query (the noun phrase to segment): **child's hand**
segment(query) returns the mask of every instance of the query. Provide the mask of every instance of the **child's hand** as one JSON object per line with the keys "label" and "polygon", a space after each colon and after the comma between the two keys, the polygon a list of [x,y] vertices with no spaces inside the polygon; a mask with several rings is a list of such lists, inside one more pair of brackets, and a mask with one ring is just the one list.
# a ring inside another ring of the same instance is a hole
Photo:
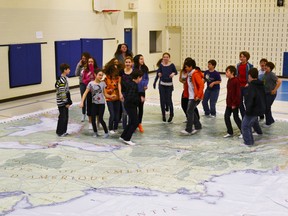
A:
{"label": "child's hand", "polygon": [[141,96],[141,102],[143,103],[145,101],[145,97],[143,96]]}
{"label": "child's hand", "polygon": [[175,73],[173,73],[175,72],[171,73],[169,77],[172,78],[174,77]]}
{"label": "child's hand", "polygon": [[82,101],[79,105],[80,108],[83,108],[83,104]]}

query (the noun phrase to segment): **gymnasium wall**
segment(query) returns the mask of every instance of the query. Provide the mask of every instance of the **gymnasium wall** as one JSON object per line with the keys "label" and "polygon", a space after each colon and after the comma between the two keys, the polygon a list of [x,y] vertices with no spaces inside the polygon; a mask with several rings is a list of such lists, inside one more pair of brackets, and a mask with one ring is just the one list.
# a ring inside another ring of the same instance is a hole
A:
{"label": "gymnasium wall", "polygon": [[[151,69],[162,53],[154,54],[150,54],[148,42],[150,30],[164,30],[167,22],[166,17],[166,0],[115,0],[117,8],[121,10],[117,19],[117,23],[113,24],[109,15],[93,11],[93,0],[23,0],[0,0],[0,73],[1,78],[0,93],[0,101],[3,100],[54,90],[55,76],[55,41],[76,40],[83,38],[115,38],[115,40],[108,40],[104,42],[103,49],[103,62],[107,61],[112,58],[116,49],[118,43],[124,42],[124,29],[126,24],[124,16],[128,13],[135,14],[137,18],[133,22],[134,31],[138,38],[134,41],[136,53],[142,53],[145,57],[145,61]],[[9,75],[8,46],[1,46],[7,44],[32,43],[40,43],[45,42],[41,46],[42,80],[41,84],[28,85],[20,87],[10,88],[9,83]],[[68,80],[71,87],[79,84],[78,77],[73,77]],[[42,38],[36,38],[36,32],[42,33]],[[135,3],[135,8],[128,8],[131,2]],[[71,73],[74,73],[75,68],[71,65]]]}
{"label": "gymnasium wall", "polygon": [[181,26],[182,30],[182,61],[189,56],[195,59],[197,64],[203,69],[207,69],[207,63],[209,59],[215,59],[218,63],[216,70],[224,72],[227,65],[234,65],[239,62],[239,52],[245,50],[249,52],[251,56],[249,61],[259,69],[259,60],[264,57],[270,61],[274,62],[276,66],[275,71],[278,75],[282,75],[283,61],[283,53],[288,51],[288,1],[286,1],[284,7],[277,7],[277,0],[167,0],[167,14],[168,26]]}

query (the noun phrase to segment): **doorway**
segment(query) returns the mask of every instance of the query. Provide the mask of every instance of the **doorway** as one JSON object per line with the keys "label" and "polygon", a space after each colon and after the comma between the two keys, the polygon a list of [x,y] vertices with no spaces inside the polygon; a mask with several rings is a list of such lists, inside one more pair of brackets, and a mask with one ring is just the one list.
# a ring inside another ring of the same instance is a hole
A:
{"label": "doorway", "polygon": [[171,62],[175,64],[177,70],[180,70],[182,66],[181,61],[181,27],[175,26],[171,27],[167,27],[167,45],[168,51],[171,55]]}
{"label": "doorway", "polygon": [[124,12],[124,41],[128,46],[129,48],[133,53],[137,53],[137,13],[135,12]]}

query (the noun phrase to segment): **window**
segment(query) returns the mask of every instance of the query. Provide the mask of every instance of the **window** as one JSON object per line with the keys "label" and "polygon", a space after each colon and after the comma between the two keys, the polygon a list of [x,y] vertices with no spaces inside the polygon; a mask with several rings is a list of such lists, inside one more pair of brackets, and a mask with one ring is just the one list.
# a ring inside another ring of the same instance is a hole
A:
{"label": "window", "polygon": [[162,31],[151,31],[150,30],[149,35],[150,53],[155,53],[162,52]]}

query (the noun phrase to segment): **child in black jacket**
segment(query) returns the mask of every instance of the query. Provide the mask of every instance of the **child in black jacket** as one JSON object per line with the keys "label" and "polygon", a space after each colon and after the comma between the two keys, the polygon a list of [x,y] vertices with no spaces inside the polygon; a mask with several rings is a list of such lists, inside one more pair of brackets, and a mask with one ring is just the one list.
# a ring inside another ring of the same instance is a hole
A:
{"label": "child in black jacket", "polygon": [[259,127],[258,117],[259,115],[263,115],[265,112],[266,105],[265,98],[265,91],[263,82],[258,79],[258,70],[255,68],[251,68],[248,72],[248,79],[249,85],[248,85],[245,97],[245,103],[246,111],[242,121],[242,128],[241,128],[244,141],[244,144],[250,146],[254,144],[254,141],[252,131],[252,126],[255,132],[255,133],[259,135],[263,133],[262,132],[260,125]]}
{"label": "child in black jacket", "polygon": [[132,135],[138,126],[139,120],[138,122],[137,107],[139,103],[139,100],[144,101],[144,97],[139,98],[138,88],[138,84],[142,79],[143,74],[140,70],[134,69],[130,76],[131,76],[131,81],[128,82],[127,85],[124,102],[124,108],[126,109],[128,116],[129,120],[128,124],[125,128],[119,139],[123,141],[125,143],[129,145],[135,145],[135,143],[131,141],[131,139]]}

